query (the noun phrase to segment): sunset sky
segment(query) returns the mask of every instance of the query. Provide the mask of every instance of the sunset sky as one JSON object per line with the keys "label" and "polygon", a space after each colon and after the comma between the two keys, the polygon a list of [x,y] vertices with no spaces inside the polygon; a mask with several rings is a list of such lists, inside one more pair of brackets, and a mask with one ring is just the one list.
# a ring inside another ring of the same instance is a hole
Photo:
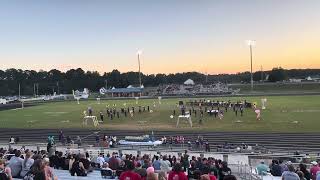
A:
{"label": "sunset sky", "polygon": [[41,69],[48,70],[54,68],[64,71],[73,68],[81,67],[86,70],[97,70],[102,73],[117,69],[122,72],[138,70],[136,51],[142,48],[141,65],[142,72],[147,74],[195,71],[212,74],[223,73],[234,73],[250,70],[249,48],[244,41],[248,39],[256,40],[256,45],[253,50],[254,61],[253,65],[254,71],[260,70],[261,65],[265,71],[278,66],[285,68],[320,68],[320,0],[113,0],[1,0],[0,5],[0,69],[12,68],[32,69],[37,70]]}

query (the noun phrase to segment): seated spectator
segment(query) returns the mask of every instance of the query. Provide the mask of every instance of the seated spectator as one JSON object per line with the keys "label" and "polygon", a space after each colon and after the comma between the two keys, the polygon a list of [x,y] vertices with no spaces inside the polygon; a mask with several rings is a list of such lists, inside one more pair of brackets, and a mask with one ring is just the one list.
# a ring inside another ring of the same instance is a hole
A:
{"label": "seated spectator", "polygon": [[110,154],[108,152],[107,155],[105,157],[105,162],[109,162],[110,156]]}
{"label": "seated spectator", "polygon": [[3,180],[12,180],[11,170],[10,168],[6,168],[5,166],[5,162],[7,162],[3,159],[0,159],[0,179]]}
{"label": "seated spectator", "polygon": [[114,177],[113,172],[111,168],[109,168],[109,164],[108,163],[104,163],[102,166],[101,171],[101,176],[108,179],[114,179]]}
{"label": "seated spectator", "polygon": [[318,172],[317,172],[316,176],[316,180],[320,180],[320,171]]}
{"label": "seated spectator", "polygon": [[112,157],[109,159],[108,164],[109,162],[109,167],[113,170],[117,170],[119,166],[119,159],[118,161],[116,153],[112,153]]}
{"label": "seated spectator", "polygon": [[105,161],[103,153],[100,153],[97,159],[97,163],[99,168],[103,166],[102,165],[106,162]]}
{"label": "seated spectator", "polygon": [[148,167],[146,171],[147,171],[147,174],[152,173],[156,172],[154,171],[156,170],[152,167]]}
{"label": "seated spectator", "polygon": [[316,173],[320,171],[320,167],[319,167],[317,162],[315,161],[313,161],[311,162],[312,166],[310,169],[310,172],[312,180],[315,180],[317,175],[318,174]]}
{"label": "seated spectator", "polygon": [[200,180],[210,180],[210,177],[206,174],[200,176]]}
{"label": "seated spectator", "polygon": [[41,159],[36,159],[38,160],[35,160],[30,170],[26,175],[24,178],[25,179],[43,180],[52,179],[52,177],[46,176],[44,168],[45,168],[45,167]]}
{"label": "seated spectator", "polygon": [[231,169],[227,166],[227,162],[226,161],[222,161],[224,162],[221,162],[221,167],[219,169],[219,180],[223,180],[224,178],[224,176],[229,175],[231,175]]}
{"label": "seated spectator", "polygon": [[304,177],[304,173],[302,171],[298,171],[296,172],[300,179],[301,180],[308,180]]}
{"label": "seated spectator", "polygon": [[278,160],[273,160],[272,164],[271,165],[270,171],[273,176],[280,176],[282,175],[281,171],[282,173],[282,169],[278,162]]}
{"label": "seated spectator", "polygon": [[280,159],[279,162],[279,164],[281,168],[281,174],[285,171],[287,170],[287,165],[283,162],[284,161]]}
{"label": "seated spectator", "polygon": [[31,158],[32,154],[32,152],[30,151],[26,151],[25,159],[23,161],[22,165],[22,169],[20,173],[20,177],[24,177],[30,169],[34,162],[34,159]]}
{"label": "seated spectator", "polygon": [[129,161],[127,165],[126,164],[127,168],[127,171],[121,173],[119,180],[128,180],[126,179],[135,180],[141,180],[141,176],[133,171],[134,170],[134,166],[133,162]]}
{"label": "seated spectator", "polygon": [[233,175],[226,175],[223,180],[237,180],[237,178]]}
{"label": "seated spectator", "polygon": [[165,154],[160,162],[160,167],[161,171],[165,172],[166,173],[170,171],[171,171],[171,164],[169,160],[168,160],[166,155]]}
{"label": "seated spectator", "polygon": [[121,161],[120,164],[116,170],[116,176],[120,177],[123,172],[127,170],[126,165],[124,161]]}
{"label": "seated spectator", "polygon": [[210,158],[209,156],[208,160],[208,164],[210,169],[210,173],[214,175],[216,177],[218,177],[218,171],[215,165],[215,159],[214,158]]}
{"label": "seated spectator", "polygon": [[175,163],[171,172],[169,173],[168,180],[175,180],[177,179],[182,180],[186,180],[188,179],[186,175],[183,171],[182,169],[182,165],[179,163]]}
{"label": "seated spectator", "polygon": [[65,165],[66,158],[64,157],[62,152],[58,152],[58,157],[57,161],[58,159],[58,164],[57,169],[67,169],[65,168],[66,164]]}
{"label": "seated spectator", "polygon": [[209,166],[205,166],[202,171],[203,173],[203,175],[207,175],[209,178],[209,180],[217,180],[216,176],[212,175],[210,169],[210,167]]}
{"label": "seated spectator", "polygon": [[158,180],[167,180],[167,176],[166,172],[162,171],[161,170],[158,174]]}
{"label": "seated spectator", "polygon": [[83,163],[84,169],[85,167],[86,172],[92,172],[92,168],[90,162],[85,156],[85,154],[79,154],[80,159],[78,160]]}
{"label": "seated spectator", "polygon": [[266,165],[265,164],[262,160],[261,163],[256,167],[258,175],[266,175],[268,173],[269,169],[270,168]]}
{"label": "seated spectator", "polygon": [[159,156],[155,156],[155,161],[153,162],[153,166],[155,171],[160,171],[161,169],[161,164],[159,160]]}
{"label": "seated spectator", "polygon": [[87,176],[86,171],[85,173],[85,169],[82,162],[79,161],[79,157],[77,155],[75,158],[74,164],[73,162],[72,167],[70,171],[72,177],[73,176],[76,174],[78,176]]}
{"label": "seated spectator", "polygon": [[112,171],[112,169],[110,168],[108,163],[104,163],[101,169],[103,170]]}
{"label": "seated spectator", "polygon": [[68,170],[71,171],[73,163],[75,162],[75,155],[73,154],[71,155],[70,156],[68,164],[69,167]]}
{"label": "seated spectator", "polygon": [[134,168],[134,172],[135,172],[141,176],[143,178],[145,178],[147,176],[147,172],[145,168],[142,168],[142,167],[140,162],[138,162],[135,169]]}
{"label": "seated spectator", "polygon": [[293,165],[291,164],[286,166],[288,167],[288,171],[283,172],[282,176],[282,180],[300,180],[299,176],[295,173],[295,170]]}
{"label": "seated spectator", "polygon": [[51,177],[52,179],[56,179],[58,178],[54,175],[53,170],[49,165],[50,163],[49,158],[45,158],[43,159],[44,169],[46,177]]}
{"label": "seated spectator", "polygon": [[19,157],[21,156],[21,152],[18,150],[15,151],[15,156],[11,157],[11,159],[9,161],[9,166],[11,170],[11,173],[13,178],[18,178],[20,177],[20,173],[22,169],[22,167],[23,159]]}
{"label": "seated spectator", "polygon": [[158,180],[158,178],[157,174],[153,172],[154,173],[149,173],[147,176],[146,180]]}
{"label": "seated spectator", "polygon": [[142,167],[143,168],[147,169],[147,168],[151,166],[150,161],[149,159],[144,159]]}
{"label": "seated spectator", "polygon": [[200,168],[196,168],[196,163],[197,162],[193,161],[192,160],[190,168],[188,168],[188,179],[199,179],[201,174],[200,170],[198,169]]}
{"label": "seated spectator", "polygon": [[302,163],[299,164],[299,169],[303,174],[303,175],[306,180],[310,180],[311,179],[311,175],[309,171],[306,169],[306,165]]}

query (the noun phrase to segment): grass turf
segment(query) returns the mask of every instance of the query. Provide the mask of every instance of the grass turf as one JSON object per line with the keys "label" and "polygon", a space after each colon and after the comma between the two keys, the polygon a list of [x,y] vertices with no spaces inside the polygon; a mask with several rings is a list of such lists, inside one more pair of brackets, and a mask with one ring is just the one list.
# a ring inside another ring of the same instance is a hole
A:
{"label": "grass turf", "polygon": [[[262,121],[256,121],[256,116],[252,109],[245,109],[243,117],[235,115],[231,109],[224,114],[223,120],[204,114],[203,125],[198,125],[199,115],[199,111],[196,118],[193,114],[192,117],[194,127],[190,128],[188,124],[181,121],[179,128],[175,127],[177,117],[169,118],[175,108],[178,115],[179,111],[177,107],[178,100],[189,101],[191,98],[162,99],[160,105],[157,99],[140,99],[137,106],[135,99],[127,100],[102,100],[100,105],[96,101],[90,100],[86,101],[82,100],[79,105],[74,101],[44,103],[34,106],[21,109],[0,111],[0,122],[1,128],[55,128],[59,129],[64,128],[94,128],[90,122],[87,127],[82,125],[83,113],[89,106],[93,108],[93,112],[99,119],[99,111],[105,112],[106,106],[116,104],[118,110],[126,104],[127,107],[135,106],[135,113],[133,119],[129,115],[126,117],[121,113],[119,120],[116,116],[113,120],[108,119],[106,115],[104,123],[99,125],[98,129],[147,130],[170,130],[174,131],[181,130],[193,131],[197,132],[202,131],[249,131],[272,132],[318,132],[320,123],[319,119],[320,115],[320,96],[316,95],[310,96],[273,96],[267,97],[267,109],[262,111]],[[214,100],[229,100],[233,101],[245,99],[249,102],[258,102],[258,108],[261,104],[261,97],[224,97],[222,98],[207,98]],[[149,105],[153,112],[146,112],[138,113],[138,106],[146,106]],[[155,101],[156,107],[153,106]]]}

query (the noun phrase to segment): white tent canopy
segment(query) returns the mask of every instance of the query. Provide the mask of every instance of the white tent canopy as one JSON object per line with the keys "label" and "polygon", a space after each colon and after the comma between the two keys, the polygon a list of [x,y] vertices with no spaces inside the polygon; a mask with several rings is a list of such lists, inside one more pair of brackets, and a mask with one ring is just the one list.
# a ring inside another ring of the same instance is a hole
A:
{"label": "white tent canopy", "polygon": [[189,79],[185,81],[184,84],[185,85],[194,85],[195,84],[193,80],[191,79]]}

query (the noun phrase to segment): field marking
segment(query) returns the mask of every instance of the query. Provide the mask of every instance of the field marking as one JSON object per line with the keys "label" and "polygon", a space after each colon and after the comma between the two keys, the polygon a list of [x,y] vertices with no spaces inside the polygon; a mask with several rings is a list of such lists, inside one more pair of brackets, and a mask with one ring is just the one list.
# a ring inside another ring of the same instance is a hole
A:
{"label": "field marking", "polygon": [[42,112],[45,114],[65,114],[69,112],[65,112],[61,111],[63,112]]}
{"label": "field marking", "polygon": [[14,111],[22,109],[24,108],[22,108],[15,108],[13,109],[9,109]]}
{"label": "field marking", "polygon": [[302,109],[298,110],[294,110],[290,112],[294,112],[299,113],[308,112],[320,112],[320,109],[313,109],[305,110]]}
{"label": "field marking", "polygon": [[38,121],[36,120],[29,120],[31,121],[27,121],[27,123],[34,123]]}

